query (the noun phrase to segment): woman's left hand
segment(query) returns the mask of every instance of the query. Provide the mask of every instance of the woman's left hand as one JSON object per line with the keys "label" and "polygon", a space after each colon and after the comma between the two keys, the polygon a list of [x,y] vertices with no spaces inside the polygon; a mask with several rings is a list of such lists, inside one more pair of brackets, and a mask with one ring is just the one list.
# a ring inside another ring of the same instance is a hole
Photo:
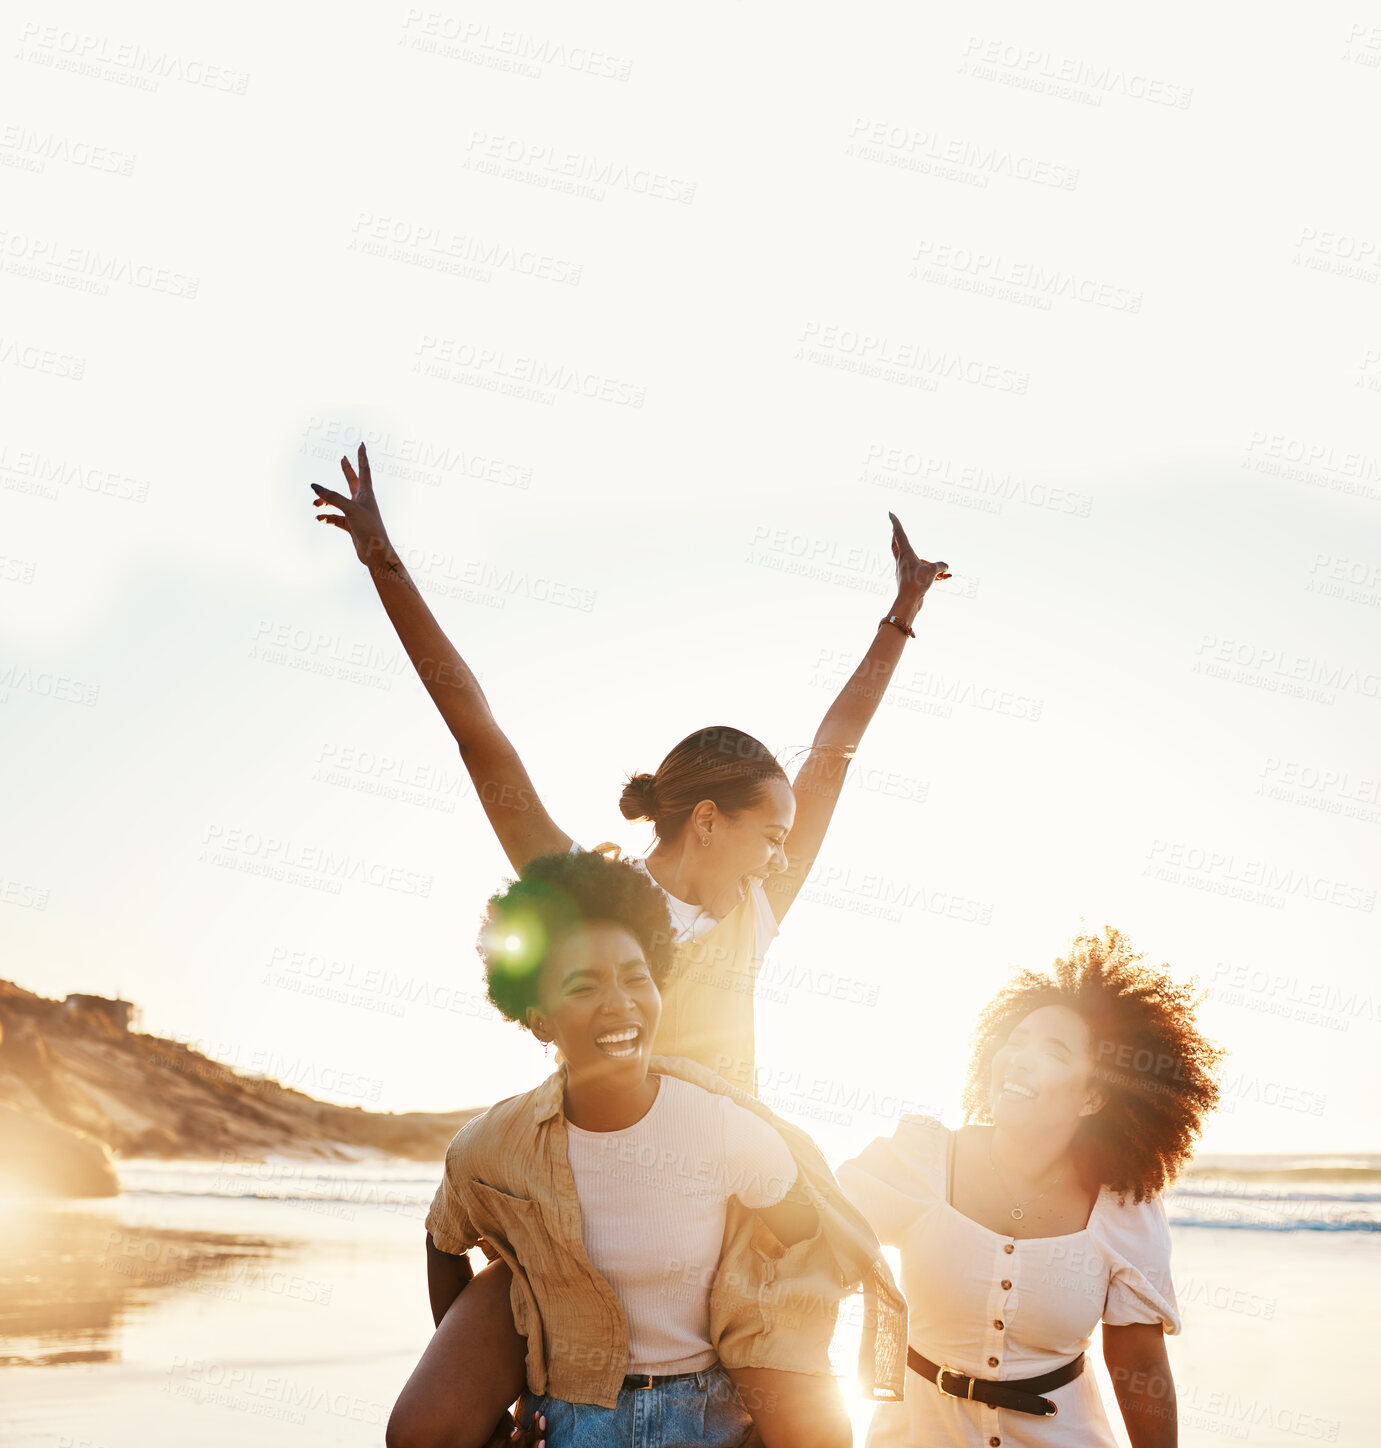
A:
{"label": "woman's left hand", "polygon": [[891,550],[896,562],[896,576],[899,595],[911,598],[919,602],[934,581],[952,576],[945,562],[930,562],[920,558],[908,540],[900,521],[895,514],[888,512],[893,528]]}

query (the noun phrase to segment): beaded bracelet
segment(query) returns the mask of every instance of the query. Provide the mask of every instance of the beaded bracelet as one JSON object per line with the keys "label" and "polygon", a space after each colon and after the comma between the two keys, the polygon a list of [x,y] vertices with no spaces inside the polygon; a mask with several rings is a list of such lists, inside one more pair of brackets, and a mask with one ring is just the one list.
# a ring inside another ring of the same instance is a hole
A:
{"label": "beaded bracelet", "polygon": [[892,614],[879,621],[879,628],[884,624],[889,624],[897,628],[910,638],[916,638],[914,630],[900,619],[898,615]]}

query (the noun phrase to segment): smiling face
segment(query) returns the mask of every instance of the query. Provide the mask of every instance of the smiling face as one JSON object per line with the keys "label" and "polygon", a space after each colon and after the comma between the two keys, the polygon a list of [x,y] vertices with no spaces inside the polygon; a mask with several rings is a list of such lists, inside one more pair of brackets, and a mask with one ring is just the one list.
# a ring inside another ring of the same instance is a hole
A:
{"label": "smiling face", "polygon": [[785,843],[794,822],[796,807],[795,794],[783,778],[765,780],[758,803],[732,817],[709,806],[707,829],[702,806],[698,806],[686,828],[711,839],[698,884],[701,902],[712,916],[722,920],[746,897],[752,878],[763,879],[788,867]]}
{"label": "smiling face", "polygon": [[610,922],[576,926],[563,933],[546,955],[538,982],[539,1006],[528,1008],[528,1025],[539,1039],[555,1042],[566,1061],[571,1086],[596,1086],[603,1092],[636,1091],[646,1080],[653,1039],[662,1013],[661,997],[637,939],[624,927]]}
{"label": "smiling face", "polygon": [[1068,1132],[1080,1117],[1095,1113],[1103,1102],[1092,1080],[1093,1064],[1091,1032],[1080,1015],[1065,1006],[1049,1005],[1036,1009],[1019,1022],[993,1059],[988,1097],[994,1123],[1004,1130],[1026,1134],[1036,1131]]}

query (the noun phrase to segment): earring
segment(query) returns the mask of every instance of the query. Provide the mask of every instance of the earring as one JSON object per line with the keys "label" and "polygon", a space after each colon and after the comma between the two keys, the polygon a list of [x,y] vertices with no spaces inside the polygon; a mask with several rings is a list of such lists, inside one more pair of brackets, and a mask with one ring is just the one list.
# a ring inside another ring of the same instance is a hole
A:
{"label": "earring", "polygon": [[709,835],[702,835],[700,838],[700,842],[702,846],[708,847],[710,843]]}
{"label": "earring", "polygon": [[544,1042],[544,1057],[548,1056],[549,1050],[549,1043]]}

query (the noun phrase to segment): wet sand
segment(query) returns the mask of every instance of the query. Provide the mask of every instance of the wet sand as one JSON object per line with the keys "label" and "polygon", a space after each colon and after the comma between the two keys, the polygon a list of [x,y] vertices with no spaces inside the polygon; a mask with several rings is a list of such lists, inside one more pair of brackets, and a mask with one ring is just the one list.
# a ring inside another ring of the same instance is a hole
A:
{"label": "wet sand", "polygon": [[15,1448],[144,1448],[164,1444],[235,1445],[380,1444],[391,1405],[430,1335],[421,1213],[331,1202],[162,1196],[4,1210],[7,1229],[0,1240],[0,1441]]}
{"label": "wet sand", "polygon": [[[380,1444],[391,1405],[430,1335],[423,1247],[423,1205],[412,1199],[391,1207],[351,1202],[160,1194],[0,1209],[0,1438],[10,1448],[216,1448],[253,1442],[257,1448],[357,1448]],[[1175,1227],[1175,1271],[1186,1331],[1169,1343],[1180,1396],[1181,1444],[1194,1448],[1239,1441],[1265,1448],[1297,1448],[1310,1442],[1369,1445],[1373,1394],[1366,1359],[1381,1327],[1381,1306],[1371,1288],[1381,1267],[1381,1233],[1274,1232]],[[869,1413],[861,1404],[855,1420],[861,1431]]]}

